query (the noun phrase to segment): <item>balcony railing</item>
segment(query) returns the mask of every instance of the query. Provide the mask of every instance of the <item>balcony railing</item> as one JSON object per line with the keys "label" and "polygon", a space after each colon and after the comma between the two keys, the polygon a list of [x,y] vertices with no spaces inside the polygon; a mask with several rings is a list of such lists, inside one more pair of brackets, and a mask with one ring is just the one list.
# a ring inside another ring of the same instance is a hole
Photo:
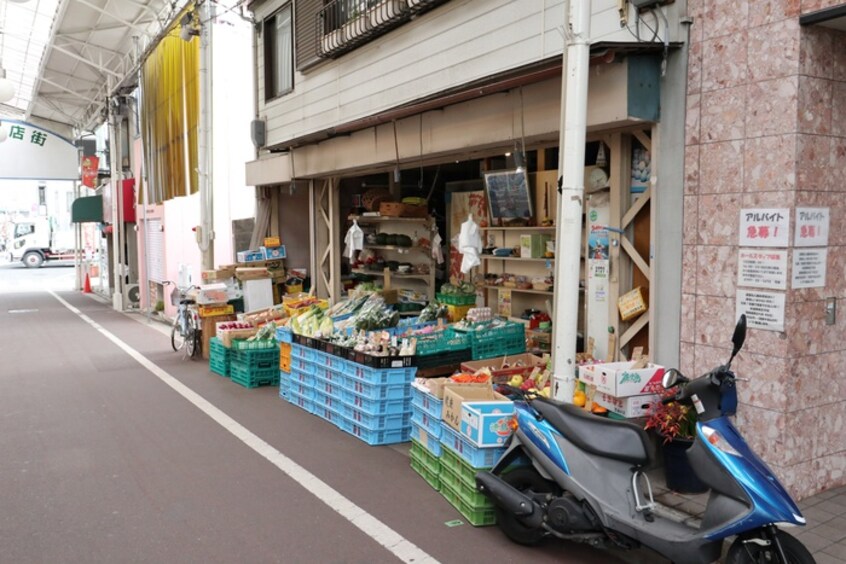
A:
{"label": "balcony railing", "polygon": [[335,58],[390,31],[408,21],[413,17],[448,1],[449,0],[331,0],[317,15],[317,26],[318,55],[325,58]]}

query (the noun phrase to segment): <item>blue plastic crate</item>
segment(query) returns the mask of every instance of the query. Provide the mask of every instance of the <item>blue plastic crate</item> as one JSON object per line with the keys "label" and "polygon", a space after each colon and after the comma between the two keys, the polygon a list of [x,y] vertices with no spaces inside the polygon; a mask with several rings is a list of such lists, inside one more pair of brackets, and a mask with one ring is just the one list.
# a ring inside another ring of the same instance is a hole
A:
{"label": "blue plastic crate", "polygon": [[340,398],[331,396],[316,389],[313,394],[313,400],[315,408],[316,409],[324,407],[331,409],[341,415],[345,415],[347,412],[346,405]]}
{"label": "blue plastic crate", "polygon": [[291,350],[291,354],[292,358],[301,358],[305,359],[305,347],[296,343],[292,343]]}
{"label": "blue plastic crate", "polygon": [[440,457],[442,453],[442,444],[438,438],[430,436],[428,432],[415,423],[412,418],[411,434],[411,438],[415,440],[423,446],[436,457]]}
{"label": "blue plastic crate", "polygon": [[276,340],[281,343],[292,343],[293,333],[290,327],[286,326],[281,327],[277,327],[276,334]]}
{"label": "blue plastic crate", "polygon": [[440,419],[442,416],[443,400],[438,398],[426,391],[422,389],[417,385],[412,385],[412,404],[415,405],[433,418]]}
{"label": "blue plastic crate", "polygon": [[316,371],[316,365],[311,362],[299,357],[292,356],[291,363],[291,372],[297,371],[311,375],[314,375]]}
{"label": "blue plastic crate", "polygon": [[280,390],[279,395],[283,398],[287,398],[291,385],[291,381],[290,374],[282,371],[280,371],[280,377],[279,384]]}
{"label": "blue plastic crate", "polygon": [[325,406],[321,406],[314,403],[313,408],[313,413],[319,417],[339,427],[340,429],[340,419],[343,419],[336,411],[329,407]]}
{"label": "blue plastic crate", "polygon": [[412,404],[412,411],[411,422],[416,424],[427,431],[431,437],[439,439],[442,433],[441,426],[442,421],[440,415],[436,418],[413,403]]}
{"label": "blue plastic crate", "polygon": [[323,353],[323,363],[325,367],[336,372],[341,373],[345,373],[347,369],[348,362],[340,357],[330,354]]}
{"label": "blue plastic crate", "polygon": [[344,418],[345,423],[341,428],[359,439],[370,445],[380,445],[407,442],[410,440],[410,427],[387,430],[371,430],[348,419]]}
{"label": "blue plastic crate", "polygon": [[345,389],[362,398],[374,400],[381,400],[410,399],[411,391],[411,387],[410,383],[393,384],[371,384],[348,378]]}
{"label": "blue plastic crate", "polygon": [[313,401],[309,398],[304,397],[299,395],[296,391],[292,385],[287,398],[289,402],[301,408],[309,413],[313,413],[314,411]]}
{"label": "blue plastic crate", "polygon": [[489,468],[495,465],[506,449],[504,448],[481,448],[474,445],[467,438],[460,434],[446,423],[442,423],[442,434],[440,439],[443,446],[453,451],[475,468]]}
{"label": "blue plastic crate", "polygon": [[329,397],[342,398],[344,386],[336,381],[336,382],[329,381],[318,376],[315,376],[315,382],[314,387],[315,391],[323,394]]}
{"label": "blue plastic crate", "polygon": [[317,365],[315,369],[315,376],[320,378],[326,381],[340,385],[346,385],[346,377],[340,372],[331,369],[321,365]]}
{"label": "blue plastic crate", "polygon": [[404,428],[410,426],[410,413],[404,413],[393,415],[372,415],[362,410],[354,409],[350,418],[354,424],[359,425],[373,431],[380,430],[390,430]]}
{"label": "blue plastic crate", "polygon": [[308,373],[303,372],[299,370],[292,370],[290,378],[291,383],[299,383],[310,387],[314,387],[316,381],[314,376]]}
{"label": "blue plastic crate", "polygon": [[358,381],[370,384],[386,384],[409,383],[413,381],[416,373],[416,367],[402,368],[392,368],[380,369],[372,368],[356,363],[348,362],[346,368],[346,375]]}
{"label": "blue plastic crate", "polygon": [[306,399],[313,400],[315,393],[314,388],[297,382],[292,382],[288,388],[289,393],[293,392],[298,396]]}
{"label": "blue plastic crate", "polygon": [[311,362],[318,362],[320,359],[320,355],[322,354],[319,350],[307,347],[303,347],[303,358]]}
{"label": "blue plastic crate", "polygon": [[411,400],[407,398],[403,398],[392,400],[371,399],[359,395],[348,388],[343,388],[341,397],[344,402],[353,408],[361,410],[373,415],[391,415],[409,412],[411,408]]}

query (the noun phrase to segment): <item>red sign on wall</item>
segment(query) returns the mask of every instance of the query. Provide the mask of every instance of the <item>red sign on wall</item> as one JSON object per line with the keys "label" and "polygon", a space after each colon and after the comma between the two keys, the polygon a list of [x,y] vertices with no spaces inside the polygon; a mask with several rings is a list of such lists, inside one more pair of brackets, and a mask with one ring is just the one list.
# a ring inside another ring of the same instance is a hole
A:
{"label": "red sign on wall", "polygon": [[96,184],[99,166],[99,158],[96,156],[83,156],[81,163],[81,179],[83,185],[91,188],[95,188]]}

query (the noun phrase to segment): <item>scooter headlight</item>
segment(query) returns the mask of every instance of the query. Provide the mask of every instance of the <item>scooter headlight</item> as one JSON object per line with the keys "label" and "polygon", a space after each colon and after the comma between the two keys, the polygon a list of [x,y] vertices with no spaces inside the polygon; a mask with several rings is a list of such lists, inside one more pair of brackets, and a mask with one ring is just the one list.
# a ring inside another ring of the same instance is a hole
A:
{"label": "scooter headlight", "polygon": [[701,429],[707,441],[712,445],[723,452],[738,457],[742,457],[742,455],[715,429],[703,425]]}

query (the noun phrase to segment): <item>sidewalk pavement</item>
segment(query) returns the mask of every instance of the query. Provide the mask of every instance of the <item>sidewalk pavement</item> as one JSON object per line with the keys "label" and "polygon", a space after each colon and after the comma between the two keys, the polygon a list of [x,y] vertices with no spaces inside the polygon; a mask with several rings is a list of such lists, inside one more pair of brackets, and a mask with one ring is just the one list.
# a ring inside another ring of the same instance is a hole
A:
{"label": "sidewalk pavement", "polygon": [[[801,501],[798,505],[807,521],[807,526],[787,529],[788,532],[803,542],[819,564],[846,564],[846,486],[826,491]],[[654,500],[662,506],[661,511],[667,511],[683,521],[696,525],[704,513],[709,494],[686,495],[673,492],[664,487],[662,478],[656,477],[653,481]]]}

